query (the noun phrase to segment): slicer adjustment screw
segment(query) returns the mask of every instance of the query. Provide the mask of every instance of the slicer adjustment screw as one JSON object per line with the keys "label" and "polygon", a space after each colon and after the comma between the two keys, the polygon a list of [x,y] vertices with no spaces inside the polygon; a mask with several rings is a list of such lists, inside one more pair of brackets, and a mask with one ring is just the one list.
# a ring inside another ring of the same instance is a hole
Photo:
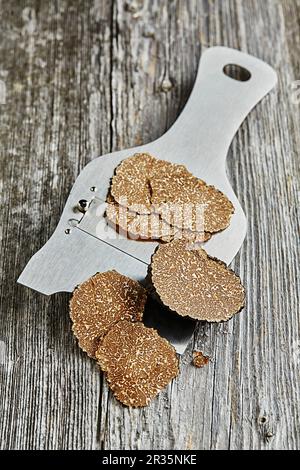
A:
{"label": "slicer adjustment screw", "polygon": [[83,199],[78,201],[78,207],[79,211],[84,212],[86,212],[88,208],[88,201]]}

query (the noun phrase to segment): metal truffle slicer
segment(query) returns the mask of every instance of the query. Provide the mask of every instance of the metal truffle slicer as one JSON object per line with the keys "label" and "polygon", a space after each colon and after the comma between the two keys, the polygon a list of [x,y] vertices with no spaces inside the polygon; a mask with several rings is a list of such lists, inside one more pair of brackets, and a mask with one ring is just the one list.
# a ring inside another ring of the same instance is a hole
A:
{"label": "metal truffle slicer", "polygon": [[[123,237],[114,237],[112,227],[102,232],[99,228],[104,219],[106,197],[114,170],[123,159],[139,152],[148,152],[162,159],[185,165],[190,172],[219,189],[229,198],[235,207],[235,211],[228,228],[212,237],[205,245],[205,249],[209,255],[216,257],[228,264],[232,261],[239,249],[246,234],[246,217],[226,175],[226,157],[232,140],[239,127],[251,110],[275,86],[277,79],[275,71],[264,62],[254,57],[236,50],[224,47],[213,47],[206,50],[202,55],[195,84],[187,104],[173,126],[163,135],[153,142],[130,149],[118,151],[92,160],[80,173],[73,186],[56,229],[50,239],[29,261],[18,280],[21,284],[47,295],[62,291],[72,292],[76,286],[97,272],[114,269],[125,275],[140,281],[145,279],[152,255],[158,242],[146,241],[141,242]],[[183,353],[194,331],[196,321],[170,313],[161,315],[162,306],[157,303],[146,322],[155,328],[174,345],[178,353]],[[233,67],[239,68],[242,72],[240,79],[233,78],[227,71]]]}

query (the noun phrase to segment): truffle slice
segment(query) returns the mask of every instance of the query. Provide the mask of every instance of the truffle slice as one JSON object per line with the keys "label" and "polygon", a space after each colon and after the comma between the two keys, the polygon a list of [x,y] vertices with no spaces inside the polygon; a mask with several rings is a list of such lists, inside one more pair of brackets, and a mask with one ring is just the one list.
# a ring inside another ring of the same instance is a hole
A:
{"label": "truffle slice", "polygon": [[139,213],[146,214],[151,212],[151,205],[149,185],[149,176],[150,170],[155,159],[150,155],[146,153],[132,155],[133,156],[122,161],[117,168],[115,174],[112,179],[110,191],[115,201],[119,204],[125,207],[129,207],[133,210]]}
{"label": "truffle slice", "polygon": [[165,387],[179,372],[176,352],[172,345],[165,339],[159,336],[156,330],[146,327],[141,323],[133,323],[126,321],[120,321],[111,328],[102,341],[96,352],[96,358],[102,370],[106,372],[106,378],[115,397],[125,405],[133,407],[142,407],[148,405],[151,399],[155,397],[159,391]]}
{"label": "truffle slice", "polygon": [[203,367],[209,363],[209,357],[204,355],[203,354],[201,351],[194,351],[193,354],[193,365],[198,368],[202,368]]}
{"label": "truffle slice", "polygon": [[196,177],[191,173],[187,169],[184,165],[176,164],[163,160],[155,159],[151,167],[150,182],[151,190],[152,194],[151,199],[153,205],[158,206],[164,202],[170,202],[179,203],[188,202],[195,199],[206,183]]}
{"label": "truffle slice", "polygon": [[245,293],[239,277],[221,261],[211,257],[201,248],[193,249],[183,240],[175,240],[167,244],[160,245],[152,257],[151,268],[151,279],[154,287],[162,302],[172,310],[183,316],[189,316],[196,319],[212,322],[226,321],[236,313],[240,311],[244,304]]}
{"label": "truffle slice", "polygon": [[154,208],[166,222],[177,227],[187,229],[194,231],[203,231],[213,233],[220,231],[229,226],[231,217],[234,211],[234,207],[230,201],[223,193],[212,186],[210,186],[190,173],[185,166],[170,163],[166,161],[156,160],[152,167],[150,180],[151,192],[151,201]]}
{"label": "truffle slice", "polygon": [[73,322],[73,331],[79,342],[79,346],[91,357],[95,357],[95,352],[102,338],[113,325],[120,320],[141,321],[147,296],[146,291],[139,283],[115,271],[106,271],[108,272],[98,273],[93,276],[76,288],[70,302],[70,315]]}
{"label": "truffle slice", "polygon": [[140,214],[118,204],[109,192],[107,198],[106,217],[107,221],[117,232],[122,234],[128,238],[138,240],[160,240],[165,242],[169,242],[175,238],[183,238],[198,243],[206,242],[211,237],[211,233],[195,232],[185,229],[182,230],[169,224],[165,221],[156,213],[146,214]]}

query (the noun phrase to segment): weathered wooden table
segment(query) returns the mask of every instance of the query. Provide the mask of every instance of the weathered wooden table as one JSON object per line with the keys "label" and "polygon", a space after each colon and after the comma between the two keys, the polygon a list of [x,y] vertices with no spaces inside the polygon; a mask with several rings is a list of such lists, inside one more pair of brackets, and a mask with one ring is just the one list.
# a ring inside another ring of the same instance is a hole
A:
{"label": "weathered wooden table", "polygon": [[[77,1],[40,2],[36,0],[1,2],[0,76],[1,228],[1,310],[0,350],[1,396],[0,442],[3,449],[294,449],[300,447],[300,412],[299,263],[299,212],[300,84],[300,10],[300,0],[213,0]],[[56,226],[67,195],[80,169],[95,156],[155,139],[171,125],[184,105],[191,90],[201,52],[212,45],[227,45],[254,54],[270,63],[279,73],[279,86],[253,111],[236,136],[228,157],[228,169],[233,185],[249,219],[248,236],[233,266],[240,274],[247,288],[247,309],[226,324],[201,326],[187,352],[181,359],[181,373],[177,380],[146,409],[134,410],[123,407],[112,397],[95,363],[80,351],[71,332],[68,314],[68,294],[59,294],[48,298],[16,284],[16,279],[29,258],[48,238]],[[198,370],[191,365],[192,351],[196,346],[213,359],[208,367]]]}

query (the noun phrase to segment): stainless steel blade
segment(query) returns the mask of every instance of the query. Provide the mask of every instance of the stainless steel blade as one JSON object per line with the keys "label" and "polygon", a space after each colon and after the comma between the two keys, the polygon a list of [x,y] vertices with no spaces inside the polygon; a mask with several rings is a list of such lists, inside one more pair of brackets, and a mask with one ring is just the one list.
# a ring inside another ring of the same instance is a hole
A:
{"label": "stainless steel blade", "polygon": [[[113,229],[105,228],[102,203],[105,199],[114,170],[121,160],[137,152],[149,152],[159,158],[186,165],[189,170],[209,183],[214,185],[226,194],[235,206],[235,211],[229,228],[213,237],[205,246],[208,253],[230,264],[241,245],[246,233],[246,218],[228,180],[226,173],[226,156],[231,142],[238,128],[252,108],[275,86],[277,79],[275,71],[267,64],[254,57],[232,49],[221,47],[209,48],[202,56],[198,73],[192,93],[183,111],[173,126],[161,137],[155,141],[146,145],[105,155],[92,161],[82,170],[71,191],[56,231],[40,251],[33,256],[17,281],[45,294],[61,291],[72,291],[76,285],[96,272],[115,269],[131,277],[141,280],[145,277],[151,256],[157,244],[156,242],[141,242],[117,236]],[[165,323],[165,311],[161,314],[161,325],[156,325],[163,335],[172,341],[179,352],[183,352],[194,329],[194,322],[187,319],[179,318],[177,323],[172,316],[166,318],[167,329]],[[224,74],[224,67],[229,64],[235,64],[249,71],[251,78],[247,81],[237,81]],[[83,216],[77,209],[77,204],[82,198],[91,202],[88,212]],[[158,314],[154,323],[160,318]]]}

